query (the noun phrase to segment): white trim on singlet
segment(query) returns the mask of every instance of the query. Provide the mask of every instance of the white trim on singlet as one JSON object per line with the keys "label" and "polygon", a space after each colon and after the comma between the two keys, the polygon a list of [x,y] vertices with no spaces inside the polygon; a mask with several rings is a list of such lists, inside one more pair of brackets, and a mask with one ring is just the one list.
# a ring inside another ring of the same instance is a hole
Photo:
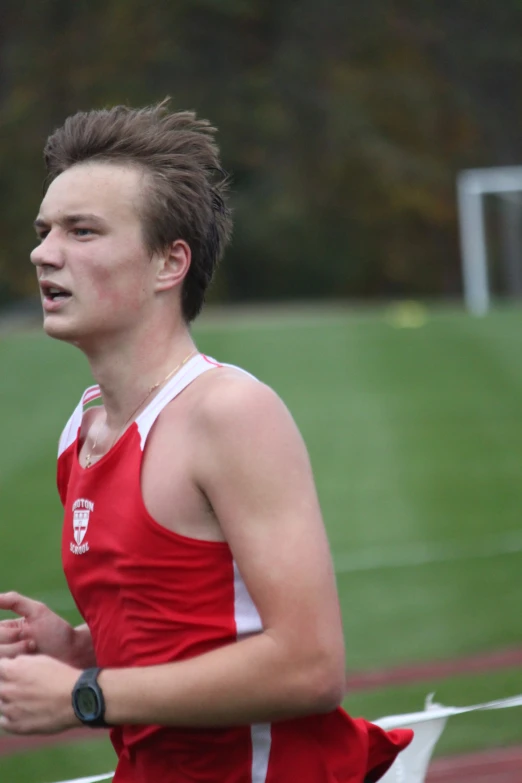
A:
{"label": "white trim on singlet", "polygon": [[141,449],[143,450],[149,433],[155,421],[165,406],[169,403],[189,385],[194,380],[200,375],[209,370],[215,369],[218,364],[208,362],[202,354],[197,354],[182,367],[173,377],[160,391],[136,419],[137,424],[141,439]]}
{"label": "white trim on singlet", "polygon": [[85,390],[82,398],[82,402],[83,406],[85,406],[92,401],[98,398],[102,399],[101,398],[101,391],[99,385],[94,385]]}
{"label": "white trim on singlet", "polygon": [[[161,410],[198,376],[204,372],[219,367],[234,367],[250,377],[255,377],[246,371],[229,364],[220,364],[202,354],[197,354],[172,378],[137,418],[136,421],[141,438],[141,447],[143,451],[148,434]],[[67,423],[60,437],[58,449],[59,458],[75,440],[81,425],[85,406],[99,398],[102,405],[103,403],[99,385],[94,385],[86,389],[82,395],[81,399]]]}
{"label": "white trim on singlet", "polygon": [[87,404],[98,398],[101,400],[101,396],[100,387],[96,385],[87,388],[83,393],[79,402],[68,421],[60,437],[58,449],[58,457],[60,457],[75,441],[82,423],[84,408]]}
{"label": "white trim on singlet", "polygon": [[263,630],[261,618],[245,584],[236,562],[233,562],[234,576],[234,615],[237,639],[239,640],[245,636],[262,631]]}
{"label": "white trim on singlet", "polygon": [[267,777],[271,746],[271,724],[252,724],[251,729],[252,755],[252,783],[266,783]]}
{"label": "white trim on singlet", "polygon": [[[236,636],[238,640],[248,635],[262,631],[262,621],[239,570],[237,563],[233,560],[234,578],[234,613],[236,628]],[[252,783],[266,783],[271,746],[271,724],[251,724],[252,760]]]}
{"label": "white trim on singlet", "polygon": [[83,411],[83,396],[82,398],[69,419],[60,437],[58,449],[58,458],[73,444],[77,437],[78,431],[81,426]]}

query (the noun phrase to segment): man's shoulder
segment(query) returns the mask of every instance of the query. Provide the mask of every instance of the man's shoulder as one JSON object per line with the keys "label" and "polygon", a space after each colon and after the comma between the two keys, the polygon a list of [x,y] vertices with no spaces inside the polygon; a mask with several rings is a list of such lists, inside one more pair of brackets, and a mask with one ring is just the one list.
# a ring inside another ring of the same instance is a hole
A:
{"label": "man's shoulder", "polygon": [[270,386],[251,375],[236,367],[227,365],[217,368],[213,373],[207,373],[200,386],[197,413],[198,422],[204,426],[217,425],[231,421],[237,422],[244,418],[266,414],[271,410],[284,407],[282,400]]}
{"label": "man's shoulder", "polygon": [[[216,364],[215,368],[198,376],[190,386],[190,405],[185,410],[189,412],[188,423],[193,438],[198,438],[203,435],[220,435],[229,427],[244,427],[248,424],[259,423],[282,411],[288,412],[283,402],[274,390],[248,372],[232,365]],[[167,405],[162,414],[163,421],[168,425],[179,426],[177,405]]]}

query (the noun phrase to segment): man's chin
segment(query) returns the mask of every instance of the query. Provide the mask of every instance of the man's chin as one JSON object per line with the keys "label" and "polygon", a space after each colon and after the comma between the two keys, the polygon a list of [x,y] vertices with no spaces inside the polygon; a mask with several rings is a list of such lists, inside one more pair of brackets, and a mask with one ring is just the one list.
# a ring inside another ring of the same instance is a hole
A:
{"label": "man's chin", "polygon": [[68,342],[77,342],[78,338],[78,332],[71,325],[67,325],[63,321],[58,323],[58,319],[53,319],[52,317],[46,316],[43,322],[43,328],[46,335],[54,339],[61,340]]}
{"label": "man's chin", "polygon": [[95,345],[104,337],[104,333],[100,331],[99,325],[88,327],[85,323],[81,324],[65,319],[46,316],[43,322],[43,329],[46,335],[54,339],[74,345],[84,351],[87,351]]}

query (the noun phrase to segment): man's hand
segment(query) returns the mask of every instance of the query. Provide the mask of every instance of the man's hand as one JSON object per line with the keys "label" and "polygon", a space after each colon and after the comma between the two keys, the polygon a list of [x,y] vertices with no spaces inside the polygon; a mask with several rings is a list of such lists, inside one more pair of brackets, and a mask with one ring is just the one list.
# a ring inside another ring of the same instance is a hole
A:
{"label": "man's hand", "polygon": [[76,663],[79,658],[79,635],[73,627],[63,619],[51,611],[47,606],[40,602],[14,592],[0,594],[0,609],[11,611],[19,615],[18,619],[0,621],[0,658],[13,658],[21,654],[34,653],[41,653],[67,663]]}
{"label": "man's hand", "polygon": [[48,656],[38,655],[32,656],[20,655],[15,659],[0,659],[0,728],[10,733],[21,734],[41,733],[46,734],[55,733],[81,725],[74,714],[71,701],[72,690],[81,672]]}

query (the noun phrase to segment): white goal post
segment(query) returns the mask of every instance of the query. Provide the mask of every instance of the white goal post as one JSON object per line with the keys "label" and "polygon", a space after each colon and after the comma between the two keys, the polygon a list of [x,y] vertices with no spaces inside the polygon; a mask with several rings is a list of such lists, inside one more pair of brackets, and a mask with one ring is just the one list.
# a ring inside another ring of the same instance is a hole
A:
{"label": "white goal post", "polygon": [[491,297],[489,279],[483,197],[488,194],[508,194],[522,191],[522,166],[509,166],[478,169],[461,170],[457,178],[458,209],[462,258],[464,297],[467,308],[475,315],[484,315],[489,309]]}

